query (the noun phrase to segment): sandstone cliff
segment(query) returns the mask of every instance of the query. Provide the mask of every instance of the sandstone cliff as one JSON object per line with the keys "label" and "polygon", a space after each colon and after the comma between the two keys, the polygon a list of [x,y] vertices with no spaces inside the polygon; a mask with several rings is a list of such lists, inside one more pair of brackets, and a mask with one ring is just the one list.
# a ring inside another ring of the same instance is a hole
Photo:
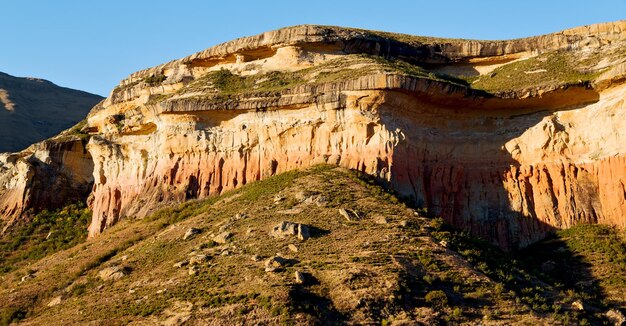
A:
{"label": "sandstone cliff", "polygon": [[[89,235],[96,235],[125,217],[141,217],[167,203],[210,196],[280,172],[321,163],[335,164],[371,174],[411,202],[456,225],[507,248],[527,245],[554,229],[585,223],[626,224],[624,136],[624,65],[626,61],[626,21],[577,28],[553,34],[509,41],[477,41],[440,39],[322,26],[296,26],[228,42],[179,60],[133,74],[91,111],[84,131],[92,135],[87,148],[93,163],[93,188],[88,201],[94,212]],[[3,189],[4,216],[18,216],[24,208],[37,206],[24,177],[16,176]],[[6,171],[28,171],[25,167],[3,164]],[[17,198],[28,198],[29,204],[16,204]]]}
{"label": "sandstone cliff", "polygon": [[22,150],[34,143],[56,135],[61,131],[70,127],[84,118],[92,107],[103,99],[100,96],[80,91],[58,86],[48,81],[32,78],[20,78],[0,73],[0,152],[9,152]]}

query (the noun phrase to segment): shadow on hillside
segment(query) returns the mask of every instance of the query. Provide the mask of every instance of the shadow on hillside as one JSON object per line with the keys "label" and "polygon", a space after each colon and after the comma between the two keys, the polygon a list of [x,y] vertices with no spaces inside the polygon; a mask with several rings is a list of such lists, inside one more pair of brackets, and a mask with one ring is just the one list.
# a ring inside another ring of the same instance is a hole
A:
{"label": "shadow on hillside", "polygon": [[[580,222],[593,222],[597,220],[595,205],[600,202],[593,182],[577,184],[571,188],[579,207],[571,207],[572,216],[560,217],[556,205],[553,184],[562,183],[563,175],[554,173],[543,166],[523,166],[510,154],[521,151],[512,141],[540,123],[544,131],[547,127],[552,138],[566,129],[552,113],[558,108],[543,107],[511,108],[504,107],[487,110],[479,105],[464,107],[461,102],[446,108],[439,104],[429,103],[427,98],[403,93],[399,93],[379,110],[380,121],[389,130],[402,130],[402,139],[394,149],[389,169],[391,181],[380,178],[379,182],[392,189],[411,207],[425,208],[430,216],[440,216],[451,225],[513,253],[505,253],[486,243],[480,244],[479,249],[508,261],[532,251],[516,251],[554,233],[558,226],[543,222],[559,223],[565,218],[572,218]],[[530,279],[524,279],[524,272],[529,266],[517,266],[523,270],[511,281],[505,283],[507,287],[529,298],[535,295],[547,298],[547,302],[535,302],[530,298],[526,303],[532,310],[548,313],[553,309],[552,304],[562,299],[554,286],[562,284],[581,293],[588,293],[598,305],[605,297],[593,276],[588,265],[561,243],[554,243],[559,249],[558,262],[554,258],[540,256],[534,261]],[[498,265],[499,261],[486,257],[493,264],[486,273],[493,279],[499,280],[498,273],[507,274]],[[574,169],[580,181],[588,172],[584,168],[571,165],[563,169]],[[547,271],[553,264],[556,268],[550,273],[537,271],[537,265]],[[566,272],[559,266],[569,266]],[[571,111],[582,106],[566,108]],[[538,287],[540,293],[535,293],[534,287]],[[558,273],[568,274],[559,278]],[[597,94],[593,102],[600,98]]]}
{"label": "shadow on hillside", "polygon": [[[560,294],[565,301],[572,301],[580,300],[584,303],[586,312],[599,312],[607,308],[605,305],[606,294],[600,286],[598,280],[591,273],[592,266],[581,257],[570,250],[566,242],[556,236],[551,236],[550,238],[530,246],[514,253],[514,257],[527,266],[529,272],[552,286],[558,287],[562,290]],[[570,292],[574,290],[576,294]]]}
{"label": "shadow on hillside", "polygon": [[[304,313],[314,317],[316,320],[315,324],[320,325],[336,325],[345,324],[347,317],[335,308],[332,302],[329,298],[323,297],[310,291],[305,286],[297,285],[292,287],[289,293],[291,308],[294,313]],[[307,274],[313,285],[316,281],[310,274]]]}

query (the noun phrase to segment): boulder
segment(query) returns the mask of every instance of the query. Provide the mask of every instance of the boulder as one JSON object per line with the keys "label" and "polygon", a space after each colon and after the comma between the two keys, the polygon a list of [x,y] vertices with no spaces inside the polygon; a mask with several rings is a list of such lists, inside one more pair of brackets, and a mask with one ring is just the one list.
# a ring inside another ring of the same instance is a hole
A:
{"label": "boulder", "polygon": [[112,280],[117,280],[125,276],[125,270],[122,268],[118,266],[112,266],[103,269],[99,271],[98,276],[100,278],[105,281]]}
{"label": "boulder", "polygon": [[295,236],[302,241],[307,240],[310,236],[309,228],[303,224],[286,221],[282,221],[282,222],[274,227],[271,232],[271,235],[277,238],[282,238],[290,236]]}
{"label": "boulder", "polygon": [[189,264],[190,262],[187,260],[184,260],[180,261],[174,264],[173,267],[178,268],[184,267],[185,266]]}
{"label": "boulder", "polygon": [[21,278],[21,282],[24,282],[28,280],[32,279],[36,277],[35,274],[31,273],[30,273],[26,275]]}
{"label": "boulder", "polygon": [[280,271],[284,266],[287,262],[287,260],[280,256],[276,255],[266,260],[265,265],[265,271],[267,272],[271,272]]}
{"label": "boulder", "polygon": [[299,271],[295,271],[294,275],[295,279],[295,283],[298,284],[304,284],[306,281],[306,276],[302,273]]}
{"label": "boulder", "polygon": [[199,255],[192,256],[189,261],[189,264],[194,265],[202,264],[203,263],[209,260],[209,256],[202,254],[197,254]]}
{"label": "boulder", "polygon": [[186,232],[183,237],[183,240],[187,240],[192,238],[196,235],[201,233],[201,230],[193,227],[190,227]]}
{"label": "boulder", "polygon": [[62,303],[62,298],[61,296],[57,296],[50,301],[47,306],[50,307],[56,306]]}
{"label": "boulder", "polygon": [[232,233],[225,231],[213,237],[213,241],[220,244],[225,244],[230,237],[232,237]]}
{"label": "boulder", "polygon": [[194,266],[190,266],[188,273],[191,276],[197,275],[199,272],[199,268],[197,266],[193,265]]}

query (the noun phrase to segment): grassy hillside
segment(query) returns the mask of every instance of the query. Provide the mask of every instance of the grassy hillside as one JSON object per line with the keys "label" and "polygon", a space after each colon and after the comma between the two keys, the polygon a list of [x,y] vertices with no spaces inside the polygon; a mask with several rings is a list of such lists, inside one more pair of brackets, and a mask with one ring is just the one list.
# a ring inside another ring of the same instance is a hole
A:
{"label": "grassy hillside", "polygon": [[[46,256],[27,256],[20,267],[2,272],[0,290],[0,324],[18,321],[28,324],[181,324],[378,324],[382,325],[437,324],[601,324],[607,321],[604,312],[625,302],[619,295],[607,296],[603,289],[623,287],[614,273],[589,272],[580,274],[581,281],[590,282],[602,290],[588,298],[573,285],[541,270],[544,258],[541,250],[529,249],[530,254],[510,255],[448,227],[439,220],[422,217],[424,212],[409,208],[369,180],[351,171],[320,165],[309,170],[288,172],[206,200],[192,202],[160,211],[145,219],[122,222],[98,237]],[[623,270],[624,243],[611,228],[603,231],[621,244],[602,250],[584,245],[596,238],[584,228],[577,228],[557,235],[567,248],[555,262],[560,267],[561,260],[574,263],[589,259],[588,263],[611,262],[610,267]],[[273,228],[284,220],[307,225],[311,237],[301,242],[295,235],[277,239],[271,235]],[[278,254],[282,264],[272,271],[266,271],[266,261]],[[579,310],[571,304],[578,299],[594,309]],[[118,276],[107,280],[100,277],[106,268]],[[198,233],[183,240],[190,227]],[[296,272],[304,277],[303,283],[295,279]]]}

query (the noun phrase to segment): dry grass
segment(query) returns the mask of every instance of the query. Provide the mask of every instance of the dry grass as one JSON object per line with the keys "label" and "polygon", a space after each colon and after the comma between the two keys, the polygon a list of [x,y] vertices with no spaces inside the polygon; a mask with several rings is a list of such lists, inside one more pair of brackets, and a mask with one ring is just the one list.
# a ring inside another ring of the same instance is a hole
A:
{"label": "dry grass", "polygon": [[[6,275],[0,288],[0,310],[5,315],[25,317],[25,324],[87,323],[126,324],[135,322],[153,324],[186,320],[192,324],[253,324],[259,322],[269,324],[318,324],[324,322],[343,324],[384,324],[392,322],[455,323],[533,324],[554,322],[552,314],[537,312],[516,293],[487,277],[471,262],[438,244],[429,234],[441,228],[437,221],[421,217],[371,181],[346,170],[325,166],[319,166],[308,170],[288,172],[203,201],[196,201],[164,210],[144,220],[122,222],[98,237],[78,246],[52,255]],[[312,228],[312,238],[302,242],[295,238],[275,239],[268,234],[273,226],[284,220],[306,224]],[[198,266],[198,275],[189,275],[187,267],[177,268],[172,265],[197,254],[205,254],[209,259]],[[121,266],[129,273],[118,281],[102,281],[97,276],[98,271],[107,266]],[[265,273],[263,261],[277,253],[290,261],[281,271]],[[213,236],[224,231],[232,232],[232,237],[223,245],[213,242]],[[357,212],[359,218],[349,221],[338,213],[339,207]],[[203,231],[191,240],[182,241],[182,236],[191,226]],[[303,285],[295,283],[294,274],[296,270],[306,274],[311,282]],[[19,278],[27,273],[29,268],[35,271],[36,278],[20,283]],[[47,307],[48,302],[59,295],[63,298],[60,305]],[[298,252],[291,251],[288,245],[296,245]],[[256,254],[262,261],[251,260]],[[245,214],[245,218],[236,218],[237,214]]]}

